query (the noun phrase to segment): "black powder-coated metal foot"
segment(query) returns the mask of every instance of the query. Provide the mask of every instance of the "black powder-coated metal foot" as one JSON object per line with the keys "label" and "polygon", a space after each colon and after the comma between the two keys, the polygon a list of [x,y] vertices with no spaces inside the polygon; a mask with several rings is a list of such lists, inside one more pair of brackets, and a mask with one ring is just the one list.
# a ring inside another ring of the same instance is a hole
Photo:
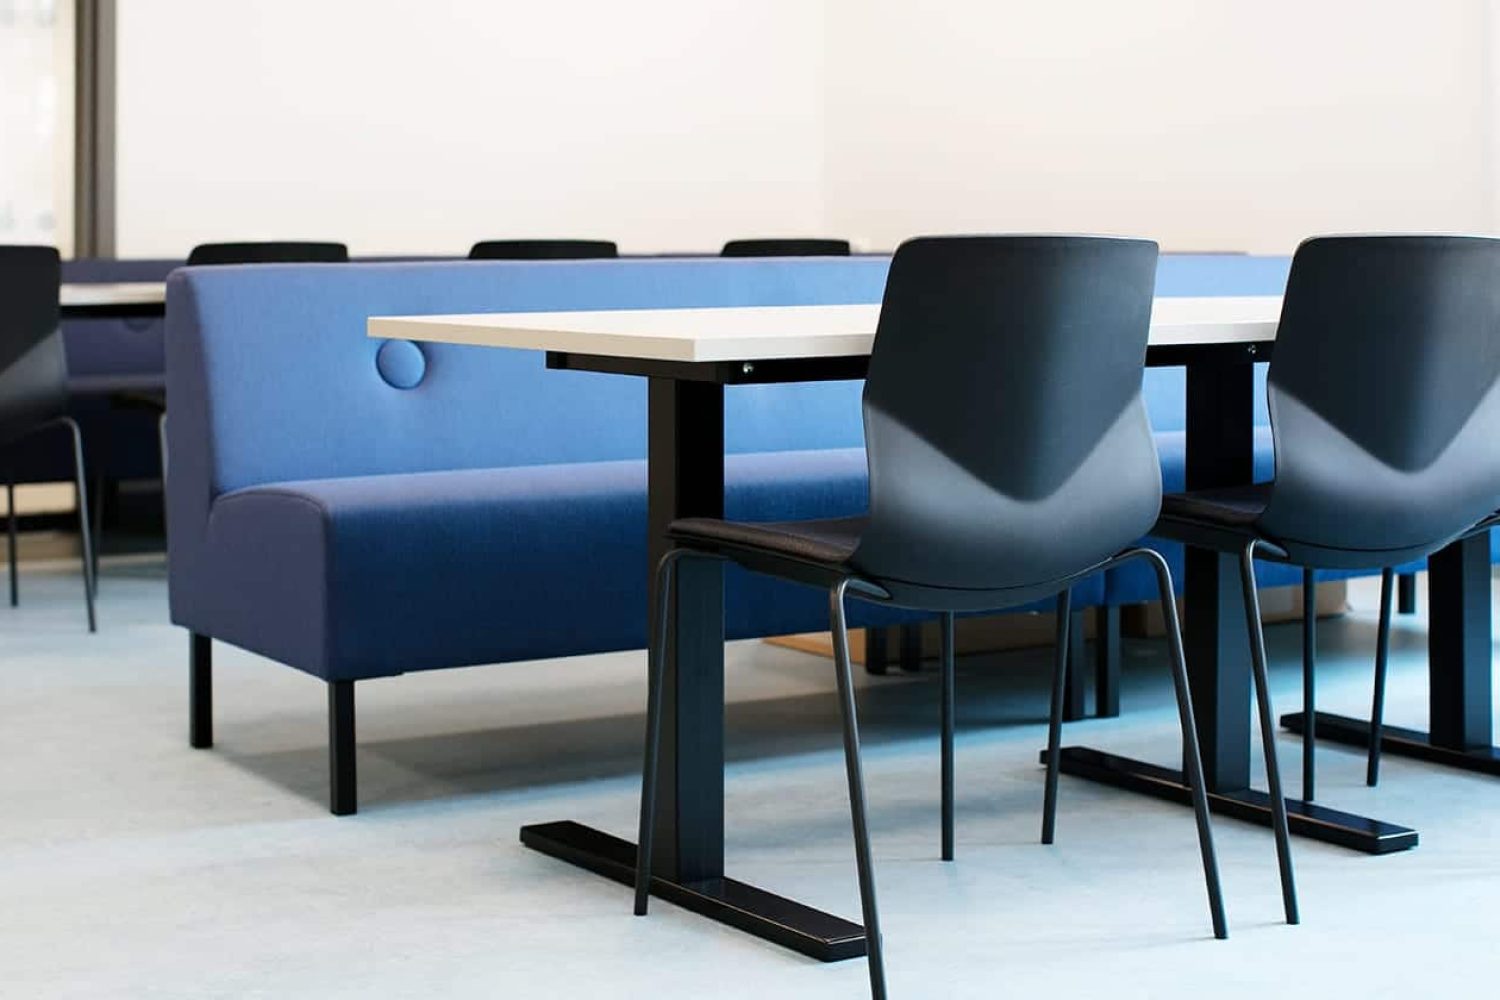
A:
{"label": "black powder-coated metal foot", "polygon": [[[1386,854],[1415,847],[1419,841],[1416,830],[1294,799],[1286,800],[1290,833],[1369,854]],[[1084,747],[1065,747],[1061,753],[1061,772],[1185,805],[1191,805],[1190,791],[1180,771]],[[1208,792],[1211,811],[1268,827],[1273,823],[1269,796],[1257,790],[1245,789],[1226,792]],[[1326,736],[1319,718],[1320,734]]]}
{"label": "black powder-coated metal foot", "polygon": [[1398,613],[1405,615],[1415,614],[1417,609],[1417,602],[1416,579],[1415,574],[1402,574],[1397,577],[1397,597],[1396,604]]}
{"label": "black powder-coated metal foot", "polygon": [[190,747],[203,749],[213,746],[212,649],[210,636],[190,634],[189,723]]}
{"label": "black powder-coated metal foot", "polygon": [[[1433,743],[1427,732],[1385,725],[1382,729],[1381,748],[1383,754],[1396,754],[1459,769],[1500,777],[1500,748],[1489,746],[1459,749],[1443,747]],[[1370,725],[1368,721],[1325,712],[1318,712],[1314,714],[1317,739],[1366,749],[1369,744]],[[1305,725],[1304,713],[1283,714],[1280,721],[1282,726],[1293,733],[1302,733]]]}
{"label": "black powder-coated metal foot", "polygon": [[[718,878],[679,883],[656,875],[651,878],[651,893],[658,898],[826,963],[864,957],[867,951],[863,926],[730,878]],[[524,826],[519,832],[522,845],[630,886],[635,880],[636,846],[630,842],[572,821],[564,821]]]}
{"label": "black powder-coated metal foot", "polygon": [[328,682],[329,723],[330,811],[337,816],[351,815],[357,812],[357,795],[354,681],[343,680]]}

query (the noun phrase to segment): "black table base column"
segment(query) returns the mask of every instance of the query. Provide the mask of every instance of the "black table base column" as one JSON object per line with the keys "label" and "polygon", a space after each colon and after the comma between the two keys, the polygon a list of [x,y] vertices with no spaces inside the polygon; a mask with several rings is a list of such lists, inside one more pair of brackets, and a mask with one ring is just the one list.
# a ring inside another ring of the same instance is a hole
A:
{"label": "black table base column", "polygon": [[[820,961],[830,962],[863,957],[867,954],[863,926],[727,877],[683,881],[653,874],[651,894],[693,912],[773,942]],[[525,846],[595,872],[624,885],[634,885],[636,848],[634,844],[575,822],[563,821],[522,827],[519,839]],[[628,897],[621,893],[622,914],[627,913]]]}
{"label": "black table base column", "polygon": [[[862,926],[724,876],[724,599],[722,566],[718,561],[690,559],[677,564],[667,654],[652,882],[652,895],[824,962],[865,956],[866,942]],[[724,516],[723,384],[652,376],[648,391],[648,578],[654,587],[656,566],[670,546],[666,531],[673,519]],[[637,849],[632,843],[573,821],[524,826],[519,834],[523,845],[626,884],[633,884]],[[621,895],[622,919],[629,912],[626,897]],[[654,621],[649,608],[642,609],[644,619]]]}

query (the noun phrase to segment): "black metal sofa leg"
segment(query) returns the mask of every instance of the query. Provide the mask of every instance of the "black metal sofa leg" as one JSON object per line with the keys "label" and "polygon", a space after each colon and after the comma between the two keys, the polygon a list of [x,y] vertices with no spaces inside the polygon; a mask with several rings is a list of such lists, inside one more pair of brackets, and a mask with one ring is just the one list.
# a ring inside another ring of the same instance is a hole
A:
{"label": "black metal sofa leg", "polygon": [[1095,667],[1095,715],[1100,718],[1111,718],[1120,716],[1121,642],[1122,638],[1121,609],[1118,605],[1099,607],[1095,609],[1096,652]]}
{"label": "black metal sofa leg", "polygon": [[213,747],[213,723],[212,672],[211,640],[208,636],[192,633],[189,637],[190,644],[189,715],[189,741],[191,747],[203,749]]}
{"label": "black metal sofa leg", "polygon": [[334,816],[351,815],[357,813],[357,777],[355,755],[355,716],[354,681],[350,680],[328,681],[329,724],[330,810]]}
{"label": "black metal sofa leg", "polygon": [[1410,572],[1399,576],[1398,581],[1397,610],[1404,615],[1415,614],[1417,609],[1416,576]]}

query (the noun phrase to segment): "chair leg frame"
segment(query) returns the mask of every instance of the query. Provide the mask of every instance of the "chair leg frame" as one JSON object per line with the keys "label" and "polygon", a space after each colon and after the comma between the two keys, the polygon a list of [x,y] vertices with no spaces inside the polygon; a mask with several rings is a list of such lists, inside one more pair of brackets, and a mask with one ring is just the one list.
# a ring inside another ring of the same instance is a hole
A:
{"label": "chair leg frame", "polygon": [[1391,623],[1393,579],[1394,573],[1390,567],[1382,570],[1379,620],[1373,689],[1370,735],[1368,746],[1366,784],[1370,787],[1377,786],[1381,759],[1381,747],[1388,664]]}
{"label": "chair leg frame", "polygon": [[[1190,787],[1213,932],[1217,939],[1227,939],[1228,930],[1211,824],[1206,783],[1186,667],[1186,660],[1170,569],[1164,558],[1152,549],[1128,549],[1109,562],[1105,569],[1136,558],[1150,562],[1157,577],[1159,596],[1162,605],[1184,752],[1185,776]],[[1066,630],[1060,627],[1046,759],[1047,775],[1044,797],[1043,843],[1051,843],[1055,828],[1056,795],[1060,758],[1063,687],[1061,676],[1067,665]],[[1069,592],[1059,593],[1059,621],[1065,621],[1063,613],[1071,602]]]}
{"label": "chair leg frame", "polygon": [[1071,610],[1071,588],[1062,590],[1057,596],[1055,654],[1050,704],[1041,843],[1048,846],[1054,842],[1058,783],[1059,775],[1061,731],[1066,694]]}
{"label": "chair leg frame", "polygon": [[1275,742],[1275,717],[1272,710],[1269,688],[1266,651],[1254,567],[1255,551],[1260,541],[1256,539],[1249,542],[1241,552],[1241,579],[1246,625],[1250,643],[1252,672],[1258,704],[1259,718],[1282,890],[1285,919],[1288,924],[1300,923],[1291,851],[1287,812]]}
{"label": "chair leg frame", "polygon": [[9,600],[11,607],[18,607],[18,553],[17,520],[15,505],[14,475],[7,472],[7,529],[8,551]]}
{"label": "chair leg frame", "polygon": [[939,616],[941,687],[940,699],[941,785],[941,858],[945,861],[953,861],[955,852],[955,804],[954,785],[956,708],[955,647],[955,621],[952,612],[945,612]]}
{"label": "chair leg frame", "polygon": [[69,428],[72,437],[77,499],[77,508],[81,545],[81,555],[88,626],[91,633],[97,632],[94,598],[97,588],[94,570],[95,564],[85,465],[81,429],[71,417],[61,417],[58,422]]}
{"label": "chair leg frame", "polygon": [[1316,644],[1317,624],[1315,571],[1304,567],[1302,571],[1303,625],[1302,631],[1303,685],[1303,708],[1306,721],[1303,736],[1302,799],[1307,802],[1314,801],[1315,789],[1316,705]]}

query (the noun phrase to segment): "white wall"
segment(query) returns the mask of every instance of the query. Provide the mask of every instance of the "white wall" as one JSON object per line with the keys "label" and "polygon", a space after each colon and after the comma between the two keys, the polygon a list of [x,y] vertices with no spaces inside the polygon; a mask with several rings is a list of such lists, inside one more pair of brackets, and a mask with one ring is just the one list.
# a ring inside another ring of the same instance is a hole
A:
{"label": "white wall", "polygon": [[1490,0],[931,0],[189,0],[122,0],[120,5],[119,248],[122,255],[179,254],[201,239],[285,237],[343,238],[358,252],[459,252],[481,236],[595,236],[618,239],[626,250],[710,248],[732,235],[830,233],[885,248],[916,232],[1002,230],[1130,232],[1155,236],[1169,249],[1289,250],[1305,233],[1380,229],[1488,230],[1500,227],[1494,59],[1500,39]]}
{"label": "white wall", "polygon": [[484,237],[570,236],[615,238],[627,249],[706,247],[745,233],[817,231],[822,222],[823,9],[814,0],[409,0],[125,0],[119,5],[118,250],[123,257],[183,253],[197,241],[239,238],[327,238],[347,241],[356,252],[461,252]]}
{"label": "white wall", "polygon": [[827,227],[888,245],[913,232],[993,230],[1089,231],[1151,234],[1171,249],[1242,249],[1287,253],[1304,234],[1333,231],[1491,229],[1496,182],[1490,167],[1489,26],[1485,0],[1259,0],[1253,3],[1194,0],[1052,0],[1048,2],[829,0]]}

